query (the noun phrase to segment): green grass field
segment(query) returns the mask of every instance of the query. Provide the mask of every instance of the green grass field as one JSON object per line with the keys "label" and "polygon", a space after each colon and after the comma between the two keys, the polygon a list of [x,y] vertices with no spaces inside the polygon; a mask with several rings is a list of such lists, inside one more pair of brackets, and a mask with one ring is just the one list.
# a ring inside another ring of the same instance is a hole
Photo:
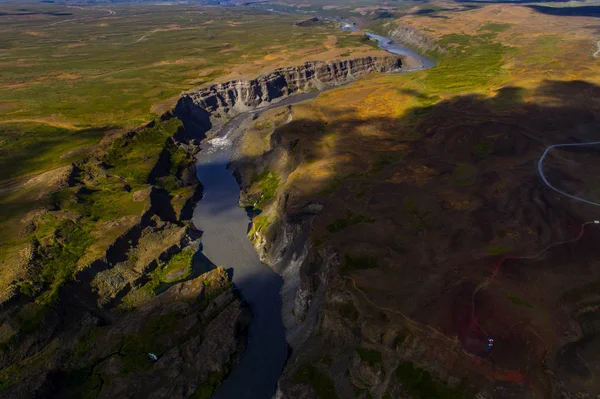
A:
{"label": "green grass field", "polygon": [[[152,114],[151,105],[173,98],[181,92],[211,81],[228,73],[234,65],[246,64],[245,71],[251,74],[261,66],[254,63],[268,57],[288,56],[291,61],[303,58],[306,48],[315,54],[326,51],[323,44],[329,34],[343,38],[341,46],[352,48],[361,45],[359,37],[340,32],[336,25],[311,27],[294,26],[298,16],[286,16],[248,9],[209,8],[155,5],[122,6],[71,8],[57,5],[36,5],[28,8],[37,11],[65,12],[72,15],[0,16],[0,47],[2,54],[0,85],[0,120],[47,120],[84,127],[113,125],[130,127],[151,120]],[[0,12],[18,14],[15,6],[0,6]]]}
{"label": "green grass field", "polygon": [[[181,187],[176,178],[164,177],[150,183],[149,176],[163,149],[169,155],[171,175],[180,175],[190,161],[187,153],[167,140],[176,130],[175,121],[167,121],[127,139],[118,138],[121,133],[151,121],[173,106],[180,93],[211,82],[238,76],[252,76],[280,65],[293,65],[309,59],[322,59],[374,50],[356,35],[341,31],[334,22],[308,27],[295,26],[299,15],[280,15],[257,9],[168,5],[69,6],[57,4],[7,2],[0,4],[0,165],[2,172],[0,183],[0,286],[21,280],[28,290],[30,278],[22,268],[32,254],[41,260],[42,278],[50,287],[48,301],[76,268],[98,256],[106,245],[132,223],[127,217],[138,217],[148,205],[148,199],[134,200],[135,192],[142,192],[151,183],[170,194],[174,210],[178,212],[191,192],[191,187]],[[70,165],[83,159],[81,175],[87,176],[83,188],[64,188]],[[39,254],[36,243],[43,243],[46,252]],[[54,215],[39,217],[57,207]],[[100,153],[97,143],[109,136],[104,141]],[[113,220],[119,227],[106,227]]]}

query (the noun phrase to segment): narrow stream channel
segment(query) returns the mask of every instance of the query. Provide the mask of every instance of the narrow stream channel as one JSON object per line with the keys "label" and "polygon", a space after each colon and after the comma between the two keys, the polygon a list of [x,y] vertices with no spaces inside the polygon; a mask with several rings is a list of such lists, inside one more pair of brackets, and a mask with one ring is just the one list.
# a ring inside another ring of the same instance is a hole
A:
{"label": "narrow stream channel", "polygon": [[[283,284],[282,278],[269,267],[261,262],[247,235],[250,219],[243,208],[238,207],[240,188],[227,166],[233,154],[233,140],[242,133],[243,126],[255,115],[272,108],[293,104],[316,97],[319,92],[292,95],[272,105],[238,115],[225,124],[212,139],[204,142],[197,158],[197,177],[204,187],[203,197],[194,210],[193,222],[202,232],[202,252],[213,264],[222,266],[233,272],[232,280],[251,310],[253,318],[248,335],[248,345],[239,362],[213,396],[214,399],[237,399],[241,398],[268,399],[275,394],[277,383],[289,354],[281,312],[281,291]],[[399,55],[398,45],[392,46],[389,39],[374,35],[375,39],[385,39],[383,49]]]}

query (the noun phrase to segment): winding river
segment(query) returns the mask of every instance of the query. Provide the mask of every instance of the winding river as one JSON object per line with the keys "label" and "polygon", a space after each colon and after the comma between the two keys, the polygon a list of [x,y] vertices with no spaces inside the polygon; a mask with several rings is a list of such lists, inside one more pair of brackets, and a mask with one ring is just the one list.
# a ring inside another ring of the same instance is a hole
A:
{"label": "winding river", "polygon": [[[204,142],[197,157],[197,177],[204,187],[203,197],[194,210],[193,223],[203,231],[202,252],[213,264],[222,266],[232,272],[232,280],[251,309],[253,317],[248,333],[248,345],[239,362],[212,397],[216,399],[235,399],[244,398],[269,399],[275,394],[277,383],[287,359],[288,351],[281,311],[281,300],[282,278],[269,267],[261,262],[255,249],[247,236],[250,219],[243,208],[238,207],[240,188],[227,166],[234,152],[234,143],[243,133],[244,126],[256,115],[268,109],[296,103],[316,97],[318,92],[293,95],[266,107],[243,113],[233,118],[225,125],[212,133],[213,138]],[[390,39],[369,34],[379,42],[381,48],[393,54],[410,55],[422,61],[423,68],[433,66],[432,61],[394,43]]]}
{"label": "winding river", "polygon": [[421,62],[421,68],[417,69],[423,69],[430,68],[435,66],[435,61],[427,57],[421,55],[415,51],[401,45],[395,42],[389,38],[368,32],[367,31],[366,35],[371,38],[376,40],[378,43],[380,48],[392,54],[399,55],[408,56],[417,60]]}
{"label": "winding river", "polygon": [[214,265],[220,265],[233,272],[232,280],[252,311],[253,319],[248,332],[248,345],[240,361],[233,369],[230,375],[212,397],[220,399],[241,398],[271,398],[275,392],[278,380],[288,355],[288,349],[281,314],[281,290],[283,282],[280,276],[260,261],[257,253],[247,236],[250,221],[245,210],[237,206],[241,189],[227,166],[233,154],[235,140],[243,131],[244,127],[254,116],[271,108],[287,105],[314,98],[319,94],[314,92],[294,95],[268,106],[241,114],[233,118],[218,131],[213,139],[204,142],[197,158],[197,176],[203,187],[203,197],[196,207],[193,216],[194,225],[203,231],[202,252]]}

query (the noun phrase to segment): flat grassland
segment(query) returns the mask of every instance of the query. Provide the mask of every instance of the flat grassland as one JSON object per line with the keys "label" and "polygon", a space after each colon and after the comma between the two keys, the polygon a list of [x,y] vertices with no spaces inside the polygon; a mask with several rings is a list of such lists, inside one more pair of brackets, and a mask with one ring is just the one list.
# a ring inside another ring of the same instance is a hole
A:
{"label": "flat grassland", "polygon": [[360,36],[343,33],[335,25],[308,27],[294,26],[299,17],[243,9],[184,7],[171,5],[90,7],[83,8],[39,5],[9,9],[4,4],[0,10],[0,47],[2,51],[0,101],[3,121],[44,121],[61,126],[135,126],[152,119],[151,105],[170,100],[180,92],[229,75],[254,76],[263,69],[292,64],[309,59],[328,59],[350,50],[372,49],[360,43]]}
{"label": "flat grassland", "polygon": [[[87,252],[102,253],[91,244],[102,235],[106,244],[132,223],[130,219],[119,228],[107,225],[110,218],[138,217],[145,208],[147,200],[124,204],[133,199],[121,189],[124,184],[132,193],[147,186],[148,169],[164,148],[166,138],[177,130],[176,126],[155,126],[142,135],[150,137],[150,142],[135,147],[129,155],[137,159],[122,170],[115,168],[112,176],[97,178],[98,165],[86,164],[94,178],[91,195],[73,200],[94,208],[94,215],[77,206],[60,215],[61,223],[39,216],[73,194],[63,193],[64,198],[56,198],[70,173],[72,162],[98,155],[110,165],[103,152],[111,153],[110,143],[122,133],[150,121],[170,108],[181,92],[216,81],[257,74],[280,66],[297,64],[305,61],[380,53],[371,45],[365,44],[360,35],[341,31],[335,23],[325,23],[309,27],[296,26],[299,17],[243,8],[205,7],[166,5],[71,6],[37,3],[1,3],[0,11],[0,224],[0,286],[2,290],[14,282],[28,280],[24,267],[47,222],[67,235],[63,250],[70,256],[69,262],[90,258]],[[81,240],[72,239],[71,233],[86,238]],[[128,154],[118,154],[114,162]]]}

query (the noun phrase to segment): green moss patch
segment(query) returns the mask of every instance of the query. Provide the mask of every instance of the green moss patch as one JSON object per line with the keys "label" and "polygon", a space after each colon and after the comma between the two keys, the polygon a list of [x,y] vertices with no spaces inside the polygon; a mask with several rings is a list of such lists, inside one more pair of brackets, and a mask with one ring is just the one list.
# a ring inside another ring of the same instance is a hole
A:
{"label": "green moss patch", "polygon": [[264,215],[259,215],[252,219],[252,226],[248,234],[250,238],[254,238],[255,234],[262,231],[269,226],[270,222],[269,217]]}
{"label": "green moss patch", "polygon": [[507,295],[508,299],[515,305],[527,308],[534,308],[534,305],[520,297],[516,294],[512,292],[508,292]]}
{"label": "green moss patch", "polygon": [[381,352],[380,352],[376,350],[362,347],[360,347],[355,349],[362,361],[368,363],[372,365],[381,362],[382,356]]}
{"label": "green moss patch", "polygon": [[293,376],[293,380],[300,383],[308,384],[313,388],[316,395],[319,399],[337,399],[337,395],[331,378],[327,376],[314,366],[310,364],[306,364],[301,366],[300,366]]}
{"label": "green moss patch", "polygon": [[260,198],[254,207],[254,208],[259,209],[263,209],[265,205],[273,199],[275,195],[280,183],[280,179],[278,174],[273,171],[265,170],[259,175],[255,179],[254,184],[258,189],[261,193]]}
{"label": "green moss patch", "polygon": [[209,399],[215,391],[223,382],[230,371],[230,365],[225,365],[222,371],[218,372],[214,372],[210,373],[206,381],[200,384],[190,399]]}
{"label": "green moss patch", "polygon": [[486,247],[486,253],[489,255],[499,255],[508,253],[512,251],[514,249],[510,246],[506,245],[493,245]]}
{"label": "green moss patch", "polygon": [[396,376],[406,390],[413,399],[465,399],[473,397],[467,393],[462,386],[455,388],[450,387],[434,379],[429,372],[420,368],[416,367],[410,362],[404,362],[399,365],[396,371]]}
{"label": "green moss patch", "polygon": [[341,186],[342,182],[342,180],[338,178],[336,178],[329,182],[329,183],[326,188],[325,188],[319,192],[319,195],[326,196],[330,196]]}
{"label": "green moss patch", "polygon": [[91,227],[85,224],[76,222],[65,217],[48,214],[37,221],[36,238],[39,243],[37,251],[36,262],[40,265],[41,271],[39,277],[45,284],[47,289],[38,302],[44,304],[53,302],[58,299],[58,291],[62,285],[72,278],[79,258],[84,254],[87,247],[95,241],[90,233]]}
{"label": "green moss patch", "polygon": [[327,230],[331,233],[336,233],[341,231],[345,229],[350,226],[362,223],[371,223],[375,221],[375,220],[367,217],[363,215],[355,214],[350,210],[348,210],[345,217],[341,219],[338,219],[333,223],[327,226]]}
{"label": "green moss patch", "polygon": [[375,257],[371,256],[359,256],[355,257],[349,254],[345,254],[343,263],[341,268],[342,272],[349,273],[362,270],[374,268],[378,267],[378,263]]}
{"label": "green moss patch", "polygon": [[[110,172],[126,179],[131,182],[139,184],[146,184],[152,170],[155,166],[159,159],[160,154],[167,145],[167,140],[177,133],[182,124],[178,119],[173,118],[166,121],[157,122],[151,126],[140,130],[131,136],[125,136],[115,140],[106,156],[104,158],[104,162],[111,168]],[[177,151],[173,152],[174,159],[171,163],[172,167],[176,168],[180,160],[181,156]]]}
{"label": "green moss patch", "polygon": [[494,143],[490,141],[484,140],[474,145],[473,150],[473,152],[476,156],[481,157],[488,155],[492,153],[494,149]]}
{"label": "green moss patch", "polygon": [[477,169],[473,165],[465,164],[459,164],[454,170],[452,174],[452,179],[454,183],[458,186],[469,186],[473,185],[476,181],[477,177]]}
{"label": "green moss patch", "polygon": [[496,33],[500,33],[505,31],[511,28],[514,25],[507,23],[485,23],[480,29],[479,27],[479,31],[482,31]]}
{"label": "green moss patch", "polygon": [[[427,93],[450,92],[471,92],[487,88],[493,83],[500,83],[504,76],[502,69],[504,55],[509,52],[510,48],[494,41],[490,33],[478,35],[452,34],[443,36],[438,44],[449,50],[448,54],[440,54],[436,56],[438,62],[435,68],[428,71],[423,83]],[[495,25],[492,29],[499,29]]]}
{"label": "green moss patch", "polygon": [[173,256],[168,262],[161,272],[161,280],[165,282],[170,283],[183,280],[190,276],[192,269],[192,263],[195,252],[194,248],[188,248]]}
{"label": "green moss patch", "polygon": [[129,292],[125,297],[122,305],[124,309],[131,309],[136,307],[156,295],[159,289],[163,285],[182,281],[188,278],[192,272],[192,264],[193,258],[196,252],[195,248],[187,248],[175,255],[165,264],[161,264],[149,274],[150,280],[140,287]]}

